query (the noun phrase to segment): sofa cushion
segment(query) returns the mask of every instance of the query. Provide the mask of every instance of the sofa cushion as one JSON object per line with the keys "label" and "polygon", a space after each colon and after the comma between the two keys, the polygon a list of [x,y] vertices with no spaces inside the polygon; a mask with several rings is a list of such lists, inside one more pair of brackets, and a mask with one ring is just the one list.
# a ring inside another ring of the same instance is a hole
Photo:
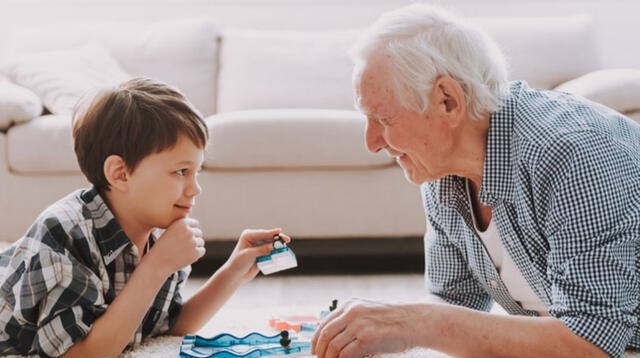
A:
{"label": "sofa cushion", "polygon": [[[353,109],[353,97],[351,80],[352,64],[347,52],[363,30],[291,31],[236,29],[224,30],[222,43],[218,108],[220,112],[254,109],[277,108],[306,108]],[[548,89],[568,80],[600,68],[592,21],[588,16],[561,16],[555,17],[478,17],[473,20],[494,38],[506,54],[510,70],[509,79],[525,80],[533,87]]]}
{"label": "sofa cushion", "polygon": [[96,43],[73,48],[28,54],[14,58],[10,63],[2,66],[2,71],[17,84],[29,89],[38,95],[47,109],[54,114],[68,114],[72,113],[79,99],[93,89],[116,85],[130,77],[102,45]]}
{"label": "sofa cushion", "polygon": [[13,124],[21,123],[32,119],[40,115],[43,109],[41,101],[36,94],[25,88],[16,85],[6,80],[0,79],[0,130],[5,130]]}
{"label": "sofa cushion", "polygon": [[494,38],[505,53],[510,70],[509,78],[513,80],[526,80],[532,87],[550,89],[566,81],[592,71],[600,69],[601,64],[595,38],[595,31],[592,19],[584,14],[574,16],[540,17],[480,17],[475,19],[476,24],[484,29]]}
{"label": "sofa cushion", "polygon": [[[256,110],[219,114],[207,118],[211,139],[204,165],[205,169],[280,168],[350,168],[383,166],[394,164],[394,160],[381,153],[373,154],[367,152],[364,143],[364,116],[354,111],[328,110]],[[8,164],[12,171],[19,173],[57,173],[80,172],[73,149],[70,117],[66,115],[47,115],[11,128],[7,133],[7,146]]]}
{"label": "sofa cushion", "polygon": [[67,115],[45,115],[19,125],[11,127],[7,133],[7,159],[10,170],[17,173],[55,173],[76,172],[80,171],[74,154],[71,127],[71,117]]}
{"label": "sofa cushion", "polygon": [[290,109],[288,110],[265,110],[243,111],[220,114],[207,118],[211,139],[204,166],[209,169],[238,168],[273,168],[334,167],[367,167],[394,164],[393,159],[381,153],[371,154],[365,148],[364,139],[365,119],[359,112],[343,110],[314,110]]}
{"label": "sofa cushion", "polygon": [[223,34],[220,64],[220,76],[218,110],[222,112],[251,109],[286,108],[354,109],[351,80],[352,63],[347,52],[359,34],[360,30],[292,31],[285,31],[238,29],[226,29]]}
{"label": "sofa cushion", "polygon": [[640,109],[640,70],[632,69],[610,69],[592,72],[564,83],[554,89],[576,94],[609,107],[621,113],[632,112]]}
{"label": "sofa cushion", "polygon": [[9,57],[30,53],[74,47],[90,42],[99,42],[103,44],[127,72],[133,76],[151,77],[171,84],[182,90],[198,109],[206,116],[215,113],[218,44],[219,36],[215,26],[207,19],[186,19],[152,24],[124,23],[115,23],[59,24],[39,26],[31,24],[27,26],[14,28],[7,37],[7,45],[4,52]]}

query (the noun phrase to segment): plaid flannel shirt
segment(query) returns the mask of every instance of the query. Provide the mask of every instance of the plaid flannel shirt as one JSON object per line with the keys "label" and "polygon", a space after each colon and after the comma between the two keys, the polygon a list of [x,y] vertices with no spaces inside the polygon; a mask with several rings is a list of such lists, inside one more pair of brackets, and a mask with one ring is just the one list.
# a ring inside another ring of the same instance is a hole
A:
{"label": "plaid flannel shirt", "polygon": [[[38,354],[42,356],[59,356],[68,350],[74,342],[86,336],[95,320],[106,311],[107,307],[124,287],[139,262],[138,251],[126,235],[96,189],[75,191],[52,205],[41,214],[24,237],[0,254],[0,354]],[[129,342],[129,346],[139,344],[143,338],[166,333],[177,317],[182,306],[180,287],[185,283],[191,267],[187,267],[169,276],[158,293],[143,320]],[[157,239],[152,235],[150,245]]]}
{"label": "plaid flannel shirt", "polygon": [[[492,207],[493,218],[506,249],[535,293],[547,306],[551,315],[559,319],[576,334],[595,344],[613,357],[620,357],[627,347],[640,348],[640,258],[640,127],[629,119],[605,107],[566,93],[530,89],[524,82],[512,82],[500,109],[491,115],[480,195],[481,202]],[[488,310],[493,302],[497,302],[511,314],[534,315],[538,313],[524,310],[509,294],[473,226],[470,208],[465,194],[464,179],[454,175],[421,185],[429,229],[425,237],[427,286],[432,293],[450,303],[480,310]]]}

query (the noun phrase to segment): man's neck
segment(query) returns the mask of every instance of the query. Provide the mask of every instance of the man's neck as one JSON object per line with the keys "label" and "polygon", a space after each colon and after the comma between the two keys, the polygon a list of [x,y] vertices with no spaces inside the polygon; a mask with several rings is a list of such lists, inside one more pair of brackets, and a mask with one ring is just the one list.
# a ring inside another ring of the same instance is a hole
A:
{"label": "man's neck", "polygon": [[477,120],[468,119],[460,132],[458,150],[455,154],[457,170],[455,172],[456,175],[467,178],[474,183],[477,188],[480,188],[482,180],[484,168],[484,164],[487,147],[487,139],[490,122],[490,115],[487,115],[481,119]]}

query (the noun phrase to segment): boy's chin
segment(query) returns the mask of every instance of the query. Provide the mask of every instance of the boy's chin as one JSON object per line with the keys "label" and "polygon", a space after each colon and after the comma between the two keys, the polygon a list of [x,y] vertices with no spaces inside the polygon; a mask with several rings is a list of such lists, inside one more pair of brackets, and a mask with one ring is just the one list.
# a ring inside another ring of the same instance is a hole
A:
{"label": "boy's chin", "polygon": [[156,226],[155,225],[156,228],[165,230],[175,222],[175,221],[186,218],[186,215],[182,215],[178,216],[179,215],[174,215],[172,218],[166,219],[158,222]]}

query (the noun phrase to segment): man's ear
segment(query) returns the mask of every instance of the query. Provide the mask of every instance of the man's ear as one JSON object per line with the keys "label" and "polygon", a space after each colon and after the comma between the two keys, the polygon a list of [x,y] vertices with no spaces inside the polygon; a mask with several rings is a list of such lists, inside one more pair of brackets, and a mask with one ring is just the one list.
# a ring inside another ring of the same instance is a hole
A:
{"label": "man's ear", "polygon": [[128,182],[129,174],[128,169],[125,162],[123,158],[117,155],[110,155],[105,161],[103,167],[104,174],[110,188],[120,191],[128,191]]}
{"label": "man's ear", "polygon": [[466,114],[466,100],[462,88],[458,82],[449,76],[440,76],[435,80],[432,90],[432,100],[431,105],[436,105],[439,114],[448,118],[451,126],[457,126],[464,118]]}

